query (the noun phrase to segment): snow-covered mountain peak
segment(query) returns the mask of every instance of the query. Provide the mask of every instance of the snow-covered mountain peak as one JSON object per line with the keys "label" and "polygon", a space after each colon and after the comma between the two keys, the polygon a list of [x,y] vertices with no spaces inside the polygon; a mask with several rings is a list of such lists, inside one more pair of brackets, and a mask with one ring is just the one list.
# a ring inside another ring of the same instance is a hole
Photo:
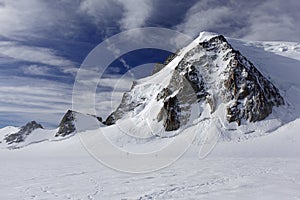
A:
{"label": "snow-covered mountain peak", "polygon": [[198,43],[202,42],[206,42],[210,40],[210,39],[219,35],[219,34],[216,33],[203,31],[202,33],[201,31],[199,35],[194,41],[200,42]]}
{"label": "snow-covered mountain peak", "polygon": [[[252,63],[238,51],[232,48],[224,36],[206,32],[202,32],[195,40],[175,54],[171,55],[163,65],[150,77],[135,82],[131,90],[124,94],[121,104],[106,120],[106,125],[123,122],[128,124],[128,120],[133,121],[138,127],[153,126],[155,130],[162,130],[162,126],[165,131],[176,131],[194,124],[204,118],[216,119],[223,128],[236,129],[237,126],[244,125],[254,122],[263,120],[272,113],[273,108],[284,104],[284,100],[279,91],[268,79],[264,77]],[[231,122],[236,122],[236,125],[232,125]],[[138,133],[138,128],[134,130]]]}

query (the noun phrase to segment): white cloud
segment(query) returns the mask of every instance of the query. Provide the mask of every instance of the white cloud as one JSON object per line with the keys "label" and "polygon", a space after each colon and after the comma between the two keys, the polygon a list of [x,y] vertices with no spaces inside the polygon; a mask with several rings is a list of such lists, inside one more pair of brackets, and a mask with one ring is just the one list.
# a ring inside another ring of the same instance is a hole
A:
{"label": "white cloud", "polygon": [[[64,111],[65,105],[70,103],[70,91],[68,93],[60,88],[59,84],[55,84],[54,88],[48,86],[43,87],[39,86],[20,86],[16,87],[8,86],[0,86],[0,93],[5,94],[1,96],[0,104],[9,103],[11,106],[0,107],[0,112],[4,111],[18,112],[16,111],[27,112],[50,113],[56,112],[60,112]],[[34,80],[38,83],[39,81]]]}
{"label": "white cloud", "polygon": [[143,26],[148,18],[150,17],[152,9],[151,1],[147,0],[138,0],[140,1],[132,0],[118,0],[116,1],[122,5],[125,12],[123,13],[123,17],[120,21],[121,28],[122,30],[126,30],[134,28],[138,28]]}
{"label": "white cloud", "polygon": [[32,75],[47,75],[50,69],[50,68],[46,66],[34,65],[31,65],[27,66],[23,66],[22,69],[25,74]]}
{"label": "white cloud", "polygon": [[152,6],[152,2],[148,0],[138,0],[140,1],[132,0],[83,0],[80,5],[79,10],[85,13],[90,16],[94,19],[96,24],[105,26],[100,28],[108,28],[115,23],[120,26],[120,30],[126,30],[134,28],[142,27],[145,23],[147,19],[151,16]]}
{"label": "white cloud", "polygon": [[0,9],[0,35],[11,38],[18,38],[23,35],[30,36],[36,35],[36,32],[40,29],[40,25],[46,26],[50,24],[56,16],[51,14],[54,13],[44,12],[47,10],[47,6],[44,1],[34,0],[18,0],[12,1],[8,0],[4,0]]}
{"label": "white cloud", "polygon": [[247,28],[247,32],[244,36],[245,39],[256,40],[276,40],[291,41],[289,40],[299,41],[300,29],[300,20],[299,22],[300,15],[299,11],[300,7],[300,3],[292,0],[288,0],[283,3],[279,0],[274,0],[272,1],[265,1],[250,13],[249,18],[249,25]]}
{"label": "white cloud", "polygon": [[[22,125],[28,121],[35,120],[49,124],[55,125],[58,121],[67,109],[71,108],[71,100],[72,86],[67,84],[58,82],[34,78],[26,77],[21,77],[11,76],[9,77],[1,76],[0,83],[0,121],[4,122],[9,118],[14,121],[16,125]],[[32,116],[38,116],[38,118],[32,118]],[[2,114],[6,112],[6,116]]]}
{"label": "white cloud", "polygon": [[75,66],[73,62],[57,55],[56,54],[54,50],[47,48],[38,47],[21,45],[15,42],[5,42],[1,41],[0,44],[0,55],[3,57],[7,57],[20,61],[25,61],[39,63],[47,65],[50,65],[62,67],[70,67]]}
{"label": "white cloud", "polygon": [[[95,20],[99,22],[102,20],[104,20],[108,17],[107,12],[108,11],[113,9],[110,7],[114,6],[113,2],[109,0],[84,0],[80,3],[79,7],[79,11],[84,12],[89,15],[93,17],[94,17]],[[110,14],[114,14],[116,13],[112,13]]]}
{"label": "white cloud", "polygon": [[110,36],[113,34],[117,33],[119,30],[119,26],[118,22],[122,16],[122,6],[119,4],[114,0],[82,0],[78,8],[79,13],[83,15],[83,17],[87,17],[92,24],[96,25],[98,32],[106,36]]}
{"label": "white cloud", "polygon": [[82,21],[88,17],[79,11],[79,7],[81,0],[68,0],[54,1],[32,0],[3,0],[2,5],[0,8],[0,36],[10,39],[20,41],[25,41],[49,40],[72,39],[81,31],[82,25]]}
{"label": "white cloud", "polygon": [[181,31],[189,35],[193,36],[198,35],[200,31],[207,30],[211,29],[213,27],[217,29],[217,27],[221,29],[224,24],[224,18],[229,17],[227,16],[231,15],[232,10],[230,8],[223,6],[211,8],[204,10],[198,8],[201,7],[200,3],[194,6],[189,12],[188,16],[183,24],[178,25],[177,28]]}
{"label": "white cloud", "polygon": [[289,40],[299,41],[300,29],[300,20],[299,22],[300,15],[299,11],[300,7],[300,3],[295,0],[288,0],[283,3],[279,0],[270,0],[258,2],[254,1],[241,1],[237,2],[233,1],[213,0],[204,0],[198,2],[187,11],[185,18],[182,23],[178,24],[176,27],[177,30],[184,32],[192,36],[196,36],[201,31],[211,31],[233,37],[255,40]]}

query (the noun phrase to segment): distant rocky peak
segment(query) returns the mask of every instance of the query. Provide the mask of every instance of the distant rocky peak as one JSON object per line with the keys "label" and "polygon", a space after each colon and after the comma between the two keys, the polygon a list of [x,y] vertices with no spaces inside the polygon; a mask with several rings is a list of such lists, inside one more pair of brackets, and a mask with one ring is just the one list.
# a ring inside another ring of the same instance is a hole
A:
{"label": "distant rocky peak", "polygon": [[30,133],[34,130],[39,128],[44,129],[43,126],[35,121],[30,121],[32,122],[28,122],[26,125],[22,126],[19,132],[22,132],[26,134]]}
{"label": "distant rocky peak", "polygon": [[35,121],[30,121],[32,122],[29,122],[25,125],[21,127],[19,131],[16,133],[10,134],[5,137],[4,140],[7,144],[18,143],[23,142],[27,136],[31,134],[34,130],[39,129],[43,129],[43,126]]}

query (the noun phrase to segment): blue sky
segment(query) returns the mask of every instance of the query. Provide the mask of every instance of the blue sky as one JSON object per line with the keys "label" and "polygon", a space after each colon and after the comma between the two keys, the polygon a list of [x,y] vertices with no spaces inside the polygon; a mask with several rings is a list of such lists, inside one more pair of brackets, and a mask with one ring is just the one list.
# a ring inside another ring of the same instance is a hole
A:
{"label": "blue sky", "polygon": [[[300,41],[300,3],[296,0],[288,0],[250,1],[194,0],[183,1],[169,0],[57,0],[50,1],[42,0],[0,0],[0,127],[8,125],[20,126],[31,120],[36,120],[48,127],[55,127],[65,111],[71,107],[72,89],[77,70],[86,56],[94,47],[107,38],[122,31],[143,27],[163,27],[179,31],[194,37],[201,31],[210,31],[238,38],[252,40],[269,40]],[[167,56],[167,52],[155,51],[146,51],[134,52],[126,57],[126,61],[131,67],[148,62],[160,62]],[[122,63],[117,60],[113,65],[121,69],[117,73],[125,73],[122,69]]]}

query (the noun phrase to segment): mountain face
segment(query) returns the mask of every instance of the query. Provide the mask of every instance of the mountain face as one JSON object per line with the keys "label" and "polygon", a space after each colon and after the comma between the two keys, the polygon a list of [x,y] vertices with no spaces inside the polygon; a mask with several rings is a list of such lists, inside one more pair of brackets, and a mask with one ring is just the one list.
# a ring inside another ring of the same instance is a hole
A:
{"label": "mountain face", "polygon": [[164,64],[156,65],[152,76],[148,78],[139,80],[134,83],[130,91],[125,93],[119,106],[106,120],[106,125],[111,125],[124,118],[145,117],[153,116],[151,120],[157,123],[162,123],[165,131],[173,131],[189,124],[195,114],[194,104],[199,108],[196,114],[196,118],[200,116],[208,106],[212,115],[216,112],[222,122],[234,123],[238,126],[249,123],[263,120],[272,113],[273,108],[284,104],[284,100],[277,88],[266,78],[259,71],[251,62],[238,51],[234,49],[222,35],[217,35],[203,33],[189,45],[169,57]]}
{"label": "mountain face", "polygon": [[4,137],[4,141],[9,145],[15,143],[17,143],[24,142],[27,136],[31,134],[34,130],[39,129],[44,129],[43,126],[35,121],[32,121],[26,124],[27,125],[22,126],[18,132],[10,134]]}

